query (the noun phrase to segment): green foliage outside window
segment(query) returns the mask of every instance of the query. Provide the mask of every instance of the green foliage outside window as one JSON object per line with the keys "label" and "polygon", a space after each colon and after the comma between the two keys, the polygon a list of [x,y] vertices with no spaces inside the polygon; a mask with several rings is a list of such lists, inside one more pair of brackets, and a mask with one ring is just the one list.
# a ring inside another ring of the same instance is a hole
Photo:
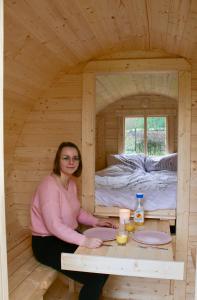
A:
{"label": "green foliage outside window", "polygon": [[131,117],[125,119],[125,153],[131,154],[136,153],[140,154],[145,152],[144,138],[144,134],[148,135],[147,136],[147,155],[156,155],[160,156],[166,153],[166,117],[147,117],[147,130],[145,131],[145,117]]}

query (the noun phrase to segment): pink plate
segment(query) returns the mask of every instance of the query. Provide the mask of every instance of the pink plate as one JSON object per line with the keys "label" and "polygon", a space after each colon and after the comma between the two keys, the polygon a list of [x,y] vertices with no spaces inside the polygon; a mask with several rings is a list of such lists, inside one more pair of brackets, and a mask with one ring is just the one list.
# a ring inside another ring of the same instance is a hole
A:
{"label": "pink plate", "polygon": [[86,230],[83,232],[85,236],[93,238],[97,238],[102,240],[103,241],[107,241],[114,240],[116,236],[116,229],[112,228],[102,227],[94,227],[96,228],[91,228]]}
{"label": "pink plate", "polygon": [[171,242],[172,239],[170,235],[164,232],[156,231],[136,231],[132,236],[135,241],[146,244],[155,245],[167,244],[167,243]]}

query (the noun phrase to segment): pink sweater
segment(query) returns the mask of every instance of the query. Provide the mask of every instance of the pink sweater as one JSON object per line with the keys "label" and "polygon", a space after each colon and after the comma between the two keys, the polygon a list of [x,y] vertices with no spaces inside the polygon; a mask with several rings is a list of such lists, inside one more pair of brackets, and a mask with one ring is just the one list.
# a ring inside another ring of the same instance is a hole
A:
{"label": "pink sweater", "polygon": [[67,242],[79,245],[82,243],[85,238],[85,236],[79,233],[75,230],[78,226],[78,222],[87,225],[91,226],[95,226],[98,219],[88,213],[80,207],[80,203],[77,196],[77,191],[75,183],[71,178],[69,182],[68,190],[64,189],[61,185],[57,183],[54,177],[50,175],[45,178],[40,184],[37,189],[34,195],[32,200],[31,211],[31,225],[32,235],[39,236],[55,236]]}

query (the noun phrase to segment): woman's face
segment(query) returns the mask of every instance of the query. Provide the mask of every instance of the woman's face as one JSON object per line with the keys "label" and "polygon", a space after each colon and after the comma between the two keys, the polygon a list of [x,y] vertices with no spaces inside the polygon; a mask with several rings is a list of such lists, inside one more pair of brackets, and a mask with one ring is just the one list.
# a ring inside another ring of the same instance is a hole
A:
{"label": "woman's face", "polygon": [[78,153],[76,149],[71,147],[64,147],[61,152],[60,159],[60,171],[65,175],[71,175],[78,169],[79,163],[79,158]]}

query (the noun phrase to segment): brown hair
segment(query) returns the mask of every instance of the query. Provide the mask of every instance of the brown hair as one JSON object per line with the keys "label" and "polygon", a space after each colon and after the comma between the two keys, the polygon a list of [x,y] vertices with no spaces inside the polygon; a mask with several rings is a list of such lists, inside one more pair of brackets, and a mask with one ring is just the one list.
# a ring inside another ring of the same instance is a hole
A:
{"label": "brown hair", "polygon": [[60,158],[62,150],[64,147],[68,147],[75,148],[77,150],[79,158],[79,165],[77,169],[73,174],[73,176],[78,177],[81,175],[82,169],[82,163],[81,154],[79,149],[74,143],[70,142],[62,142],[59,146],[57,151],[56,154],[54,161],[53,168],[53,173],[59,176],[60,176]]}

